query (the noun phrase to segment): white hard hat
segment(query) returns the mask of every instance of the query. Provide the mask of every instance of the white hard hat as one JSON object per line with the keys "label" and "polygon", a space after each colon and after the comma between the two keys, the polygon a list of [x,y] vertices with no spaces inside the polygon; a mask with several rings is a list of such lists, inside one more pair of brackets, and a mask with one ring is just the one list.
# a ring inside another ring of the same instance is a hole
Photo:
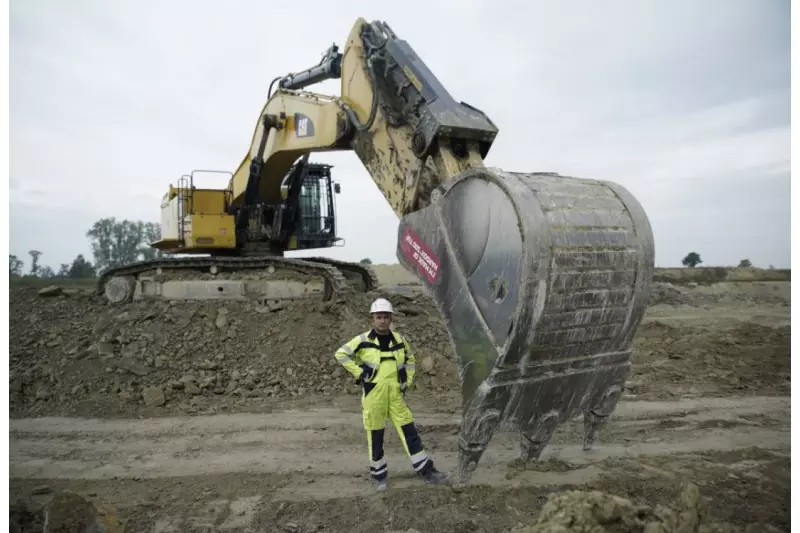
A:
{"label": "white hard hat", "polygon": [[391,304],[388,300],[381,298],[375,300],[372,304],[370,309],[370,313],[378,313],[380,312],[393,313],[393,309]]}

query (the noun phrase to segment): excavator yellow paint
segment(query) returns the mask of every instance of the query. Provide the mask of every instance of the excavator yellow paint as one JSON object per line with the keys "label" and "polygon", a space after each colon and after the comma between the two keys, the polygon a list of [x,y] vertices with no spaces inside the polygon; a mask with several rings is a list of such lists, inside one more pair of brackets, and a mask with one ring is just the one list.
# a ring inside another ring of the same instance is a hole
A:
{"label": "excavator yellow paint", "polygon": [[231,249],[235,248],[235,238],[234,217],[227,215],[193,215],[189,217],[188,229],[186,231],[186,247],[189,248],[201,247],[206,248],[224,248]]}
{"label": "excavator yellow paint", "polygon": [[234,217],[226,212],[228,190],[202,189],[193,188],[180,195],[178,189],[170,187],[167,197],[178,204],[177,209],[179,213],[183,213],[183,234],[175,238],[162,239],[151,244],[155,248],[168,253],[178,253],[200,248],[205,249],[236,249]]}

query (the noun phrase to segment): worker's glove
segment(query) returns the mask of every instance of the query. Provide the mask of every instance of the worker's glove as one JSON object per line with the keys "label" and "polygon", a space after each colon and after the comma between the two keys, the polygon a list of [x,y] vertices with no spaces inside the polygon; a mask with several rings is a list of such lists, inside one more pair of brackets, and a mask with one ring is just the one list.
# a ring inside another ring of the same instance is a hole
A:
{"label": "worker's glove", "polygon": [[407,396],[406,395],[407,389],[407,383],[401,383],[400,385],[400,389],[403,397]]}
{"label": "worker's glove", "polygon": [[373,368],[365,364],[361,365],[362,372],[359,380],[363,382],[367,382],[373,378],[374,372]]}

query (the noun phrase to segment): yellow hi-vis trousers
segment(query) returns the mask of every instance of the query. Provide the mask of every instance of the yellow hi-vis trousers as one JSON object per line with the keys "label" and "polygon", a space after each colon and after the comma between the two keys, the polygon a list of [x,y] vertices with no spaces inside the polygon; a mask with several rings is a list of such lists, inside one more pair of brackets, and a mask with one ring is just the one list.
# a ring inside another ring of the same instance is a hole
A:
{"label": "yellow hi-vis trousers", "polygon": [[[362,396],[362,410],[364,427],[366,431],[370,458],[370,473],[375,480],[385,479],[388,473],[388,466],[384,457],[384,432],[387,418],[391,420],[415,471],[421,475],[425,474],[434,466],[423,447],[422,441],[415,427],[412,414],[404,399],[399,382],[395,379],[385,379],[370,383],[364,383],[364,392]],[[393,362],[383,362],[382,364],[396,364]]]}

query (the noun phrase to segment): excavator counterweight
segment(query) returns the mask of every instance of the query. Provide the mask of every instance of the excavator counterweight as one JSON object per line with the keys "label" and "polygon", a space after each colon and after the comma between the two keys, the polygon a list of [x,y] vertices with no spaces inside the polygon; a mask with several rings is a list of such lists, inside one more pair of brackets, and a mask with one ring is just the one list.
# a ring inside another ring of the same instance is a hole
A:
{"label": "excavator counterweight", "polygon": [[[356,20],[341,53],[334,43],[314,67],[274,79],[254,128],[249,148],[223,189],[196,189],[190,176],[169,189],[162,202],[162,238],[152,245],[166,254],[191,257],[160,258],[104,271],[97,288],[114,304],[141,298],[252,298],[266,300],[300,298],[343,299],[352,291],[370,292],[379,284],[369,266],[318,257],[299,259],[282,257],[288,251],[326,248],[339,244],[333,198],[341,188],[332,182],[330,166],[308,162],[311,152],[353,151],[400,220],[397,245],[398,261],[417,276],[443,315],[458,362],[464,411],[459,438],[458,481],[467,481],[496,430],[519,431],[523,459],[536,460],[559,424],[582,412],[585,425],[584,448],[589,449],[616,406],[631,368],[631,342],[645,311],[654,262],[653,234],[641,205],[621,186],[608,182],[542,173],[517,173],[486,167],[484,161],[499,131],[484,112],[455,100],[407,42],[399,38],[386,23]],[[330,96],[309,92],[304,88],[327,79],[341,79],[341,95]]]}

